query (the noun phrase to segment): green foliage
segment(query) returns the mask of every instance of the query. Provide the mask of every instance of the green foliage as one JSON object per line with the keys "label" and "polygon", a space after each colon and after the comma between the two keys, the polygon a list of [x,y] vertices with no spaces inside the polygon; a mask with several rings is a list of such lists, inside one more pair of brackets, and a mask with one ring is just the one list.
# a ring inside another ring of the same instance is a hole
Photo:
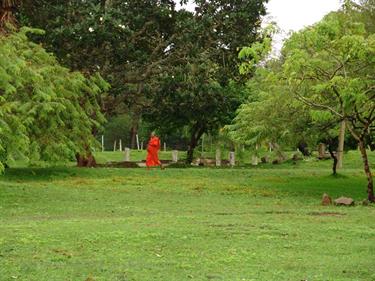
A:
{"label": "green foliage", "polygon": [[355,21],[357,13],[350,6],[343,11],[329,14],[319,23],[301,32],[293,34],[291,38],[286,42],[283,52],[285,59],[282,70],[283,76],[287,78],[289,89],[298,100],[314,109],[314,116],[321,112],[321,118],[327,118],[327,112],[337,118],[348,121],[349,129],[357,140],[363,139],[368,135],[375,135],[371,125],[375,118],[374,113],[375,103],[374,94],[375,80],[373,76],[368,74],[375,72],[375,34],[367,33],[364,22]]}
{"label": "green foliage", "polygon": [[[341,11],[330,13],[322,21],[299,32],[294,33],[285,43],[282,52],[282,56],[274,63],[269,63],[258,70],[254,79],[249,83],[252,95],[250,101],[241,108],[233,125],[229,127],[234,139],[255,143],[270,139],[292,143],[300,139],[317,140],[328,136],[332,138],[332,130],[342,121],[346,121],[347,127],[362,152],[365,173],[368,179],[368,197],[370,201],[374,201],[372,176],[368,163],[366,152],[367,146],[374,147],[375,131],[375,79],[372,74],[375,70],[375,36],[365,24],[371,19],[360,16],[360,9],[355,8],[355,4],[347,1]],[[266,46],[256,45],[242,52],[242,56],[250,55],[249,66],[241,69],[252,69],[260,56],[254,55],[262,52],[262,48],[267,50]]]}
{"label": "green foliage", "polygon": [[239,51],[238,57],[242,62],[240,65],[239,70],[242,75],[255,73],[256,66],[266,59],[272,49],[272,36],[277,32],[277,27],[271,24],[262,30],[260,36],[261,40],[252,44],[251,47],[244,47]]}
{"label": "green foliage", "polygon": [[[218,1],[195,1],[198,13],[192,13],[184,10],[176,11],[174,1],[155,1],[147,0],[125,1],[105,1],[94,0],[90,1],[50,2],[39,0],[34,1],[24,0],[20,10],[25,23],[46,30],[48,35],[42,39],[49,49],[53,50],[62,62],[70,67],[88,72],[98,70],[111,85],[111,99],[107,100],[105,109],[107,114],[125,113],[132,116],[132,128],[135,132],[143,115],[150,113],[150,107],[161,107],[171,102],[169,93],[163,102],[162,90],[169,87],[167,80],[186,71],[191,80],[190,87],[183,81],[180,91],[176,91],[177,96],[186,91],[197,91],[190,96],[183,94],[189,107],[184,107],[186,113],[169,127],[177,127],[177,123],[191,130],[198,116],[205,113],[204,121],[209,121],[205,127],[209,128],[232,116],[234,111],[232,93],[226,99],[223,92],[228,92],[235,81],[241,80],[237,68],[240,61],[237,55],[240,48],[252,42],[259,40],[257,32],[260,25],[260,17],[265,14],[264,0]],[[199,74],[200,69],[196,72],[184,68],[190,66],[201,66],[205,63],[204,68],[211,72],[209,81],[193,76]],[[164,118],[173,121],[176,117],[176,111],[169,111],[168,105],[163,111]],[[205,111],[201,110],[203,105],[210,103],[219,110],[216,112],[211,108]],[[165,123],[156,123],[154,127],[170,126]],[[203,82],[203,86],[191,85]],[[155,116],[151,120],[162,120]],[[204,132],[207,128],[198,128]],[[205,93],[208,88],[209,95]]]}
{"label": "green foliage", "polygon": [[249,1],[238,1],[234,2],[225,0],[217,1],[194,1],[197,6],[196,13],[181,12],[177,13],[175,36],[171,53],[182,60],[174,64],[160,77],[156,94],[152,98],[152,110],[148,112],[149,120],[159,127],[168,126],[172,131],[176,128],[188,128],[190,136],[188,161],[192,160],[193,151],[204,132],[216,134],[219,128],[228,123],[234,116],[235,111],[243,100],[244,94],[243,80],[238,72],[238,65],[241,60],[238,56],[239,49],[250,42],[265,41],[265,45],[270,40],[258,36],[258,29],[260,25],[260,16],[264,14],[264,1],[253,0]]}
{"label": "green foliage", "polygon": [[[188,64],[175,67],[173,73],[162,77],[162,87],[155,97],[155,101],[147,116],[148,120],[165,131],[172,133],[180,128],[187,128],[189,132],[190,157],[192,157],[192,150],[198,145],[198,141],[204,133],[212,132],[215,134],[222,125],[228,123],[234,116],[234,112],[243,100],[244,90],[241,86],[233,81],[226,86],[222,86],[218,81],[218,66],[207,58],[207,54],[203,54],[198,59],[192,58]],[[187,161],[192,161],[189,157]]]}
{"label": "green foliage", "polygon": [[150,112],[150,118],[159,118],[156,122],[165,126],[172,126],[176,128],[189,124],[201,123],[206,129],[214,127],[218,128],[223,118],[227,118],[227,113],[222,110],[229,105],[232,97],[234,104],[238,99],[234,96],[226,95],[222,86],[216,80],[217,67],[211,63],[203,56],[201,59],[176,68],[173,75],[164,77],[163,86],[157,96],[154,111]]}
{"label": "green foliage", "polygon": [[24,0],[19,12],[25,20],[21,23],[46,30],[47,35],[41,38],[34,35],[33,39],[43,42],[45,46],[56,54],[62,64],[74,70],[78,70],[87,73],[100,72],[104,79],[111,84],[110,92],[112,99],[106,100],[106,113],[110,116],[116,115],[118,112],[132,115],[134,119],[140,118],[148,102],[145,97],[155,85],[155,77],[166,69],[172,59],[165,50],[171,43],[176,13],[174,1],[135,0],[131,1],[107,0],[73,1],[50,1],[38,0],[34,1]]}
{"label": "green foliage", "polygon": [[[257,69],[256,75],[248,84],[250,95],[248,103],[242,106],[234,123],[230,128],[235,139],[252,143],[268,139],[291,142],[293,138],[298,138],[315,140],[329,133],[331,129],[335,128],[340,120],[345,119],[349,121],[349,126],[357,138],[366,135],[373,135],[374,132],[370,123],[374,121],[374,78],[370,75],[375,69],[375,45],[374,34],[366,32],[365,23],[353,20],[358,18],[358,12],[351,9],[350,4],[347,9],[339,12],[329,14],[321,22],[302,31],[293,34],[286,42],[282,52],[282,57],[275,61],[271,61]],[[241,57],[247,60],[241,70],[253,69],[265,55],[268,49],[267,45],[255,44],[251,47],[246,48],[240,53]]]}
{"label": "green foliage", "polygon": [[238,64],[241,62],[237,55],[241,48],[255,42],[262,41],[266,37],[259,37],[258,31],[261,24],[261,17],[266,14],[265,3],[268,1],[262,0],[240,0],[236,1],[230,0],[194,0],[197,12],[195,17],[198,22],[196,29],[199,33],[198,42],[210,55],[210,60],[220,66],[218,71],[219,80],[221,84],[227,84],[232,80],[239,81]]}
{"label": "green foliage", "polygon": [[[130,147],[131,140],[130,140],[132,124],[132,117],[126,114],[119,114],[108,119],[106,123],[102,132],[105,138],[105,150],[112,150],[115,140],[117,143],[117,148],[119,144],[119,140],[122,140],[122,148]],[[144,143],[144,148],[148,140],[151,130],[149,127],[149,124],[142,120],[141,121],[138,130],[139,141]],[[101,136],[99,136],[101,140]]]}
{"label": "green foliage", "polygon": [[40,45],[30,42],[27,37],[27,33],[42,34],[40,30],[22,28],[20,32],[0,38],[0,132],[1,162],[10,160],[14,157],[22,155],[34,160],[42,159],[53,162],[58,160],[72,158],[76,152],[86,153],[87,149],[95,145],[95,141],[92,135],[92,131],[103,123],[104,119],[100,112],[97,100],[99,94],[109,86],[98,74],[87,79],[81,74],[77,72],[70,72],[67,68],[61,67],[53,56],[45,51]]}
{"label": "green foliage", "polygon": [[276,143],[283,145],[294,147],[301,141],[311,143],[315,143],[319,135],[313,125],[317,125],[317,121],[311,116],[307,107],[300,104],[291,94],[285,82],[279,75],[281,68],[280,62],[276,60],[271,60],[263,67],[258,67],[253,77],[247,84],[248,97],[246,102],[238,109],[237,114],[231,125],[226,126],[229,135],[236,143],[249,145],[254,148],[256,144],[269,143]]}

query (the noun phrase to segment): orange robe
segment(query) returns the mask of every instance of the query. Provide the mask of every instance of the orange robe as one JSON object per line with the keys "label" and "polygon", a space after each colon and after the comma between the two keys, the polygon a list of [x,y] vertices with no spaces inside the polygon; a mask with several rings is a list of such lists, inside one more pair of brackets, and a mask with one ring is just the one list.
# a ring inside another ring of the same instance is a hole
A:
{"label": "orange robe", "polygon": [[158,157],[158,152],[160,148],[160,141],[158,137],[154,136],[153,138],[152,136],[148,144],[147,151],[146,166],[149,167],[155,166],[159,166],[161,163]]}

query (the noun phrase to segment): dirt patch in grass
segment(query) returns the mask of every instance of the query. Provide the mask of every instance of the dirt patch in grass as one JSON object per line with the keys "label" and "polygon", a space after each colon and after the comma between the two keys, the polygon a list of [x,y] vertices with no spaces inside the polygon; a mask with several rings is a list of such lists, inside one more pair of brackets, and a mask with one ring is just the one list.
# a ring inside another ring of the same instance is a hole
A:
{"label": "dirt patch in grass", "polygon": [[215,215],[222,216],[230,216],[235,215],[237,214],[231,213],[215,213]]}
{"label": "dirt patch in grass", "polygon": [[333,212],[311,212],[309,213],[308,214],[308,215],[315,216],[330,216],[339,217],[347,215],[345,213]]}
{"label": "dirt patch in grass", "polygon": [[53,249],[53,252],[59,254],[68,258],[70,258],[74,255],[72,253],[67,251],[68,250],[60,249]]}
{"label": "dirt patch in grass", "polygon": [[207,188],[204,186],[197,186],[195,187],[194,187],[191,189],[197,192],[202,192]]}
{"label": "dirt patch in grass", "polygon": [[222,228],[232,228],[237,226],[239,225],[233,224],[210,224],[209,227]]}
{"label": "dirt patch in grass", "polygon": [[130,162],[125,161],[121,162],[108,162],[104,164],[97,164],[96,167],[99,168],[139,168],[139,167],[136,162]]}
{"label": "dirt patch in grass", "polygon": [[267,214],[274,215],[274,214],[278,215],[291,214],[295,214],[295,212],[285,211],[266,211],[265,214]]}

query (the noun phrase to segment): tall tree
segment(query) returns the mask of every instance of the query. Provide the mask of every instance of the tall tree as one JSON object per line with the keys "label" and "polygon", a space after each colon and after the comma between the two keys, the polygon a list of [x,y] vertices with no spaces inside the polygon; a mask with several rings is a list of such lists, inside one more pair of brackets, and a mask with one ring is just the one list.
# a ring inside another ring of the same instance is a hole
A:
{"label": "tall tree", "polygon": [[162,0],[163,1],[145,0],[123,1],[116,0],[64,1],[24,0],[20,11],[26,24],[47,30],[47,36],[40,39],[46,45],[48,49],[54,52],[63,64],[75,70],[91,73],[98,71],[111,85],[111,99],[107,100],[105,110],[109,116],[124,111],[132,116],[131,140],[134,147],[139,122],[144,111],[149,102],[146,98],[155,83],[155,77],[167,67],[170,60],[169,53],[164,50],[170,45],[173,35],[175,7],[174,1]]}
{"label": "tall tree", "polygon": [[373,139],[375,133],[374,129],[375,113],[375,80],[372,74],[375,70],[375,35],[367,32],[363,23],[353,21],[353,12],[350,7],[341,12],[333,13],[325,17],[323,21],[316,25],[292,36],[285,46],[284,51],[286,58],[283,69],[285,75],[288,79],[289,87],[297,99],[310,107],[346,121],[349,130],[358,143],[363,158],[364,170],[368,180],[367,192],[368,198],[371,202],[375,201],[373,190],[373,182],[366,150],[366,144]]}
{"label": "tall tree", "polygon": [[260,24],[260,18],[265,12],[264,5],[265,1],[256,0],[248,1],[195,1],[196,9],[194,13],[183,11],[176,13],[175,35],[168,52],[180,60],[174,60],[169,69],[164,72],[160,79],[158,95],[153,100],[153,110],[149,111],[151,116],[150,120],[157,126],[165,126],[171,129],[185,127],[190,131],[190,140],[187,161],[191,162],[194,150],[201,136],[205,133],[214,131],[229,122],[238,106],[243,100],[243,89],[238,69],[239,60],[237,55],[240,48],[258,40],[263,40],[258,35],[257,30]]}
{"label": "tall tree", "polygon": [[21,28],[20,32],[11,34],[0,38],[0,153],[0,162],[5,163],[14,157],[22,155],[32,160],[44,160],[54,162],[58,160],[65,160],[72,159],[77,152],[82,156],[90,156],[91,151],[96,144],[92,131],[100,126],[104,119],[96,98],[109,86],[98,74],[87,78],[77,72],[73,72],[59,65],[54,56],[48,53],[38,44],[30,42],[27,35],[31,33],[42,33],[41,31],[27,28]]}
{"label": "tall tree", "polygon": [[171,69],[199,60],[199,54],[204,53],[207,59],[217,67],[215,80],[223,87],[227,87],[231,80],[238,80],[237,55],[239,48],[247,45],[257,39],[257,29],[260,24],[260,17],[265,14],[264,0],[218,1],[196,1],[197,9],[195,13],[184,11],[176,11],[174,1],[167,0],[105,1],[94,0],[61,2],[63,1],[24,0],[22,11],[27,24],[46,29],[48,36],[45,41],[63,62],[72,68],[90,72],[98,70],[111,85],[112,103],[106,109],[110,110],[122,108],[130,112],[133,117],[132,135],[133,145],[139,121],[144,113],[161,98],[157,94],[165,80],[160,78],[166,73],[171,73]]}
{"label": "tall tree", "polygon": [[285,85],[287,92],[293,95],[294,99],[311,111],[317,118],[329,120],[345,121],[351,134],[357,142],[362,156],[364,169],[368,181],[367,188],[368,201],[374,202],[373,181],[366,149],[373,145],[375,133],[375,79],[373,74],[375,70],[375,35],[367,25],[369,18],[362,15],[358,6],[347,1],[342,11],[332,13],[328,15],[319,23],[294,34],[285,43],[280,61],[281,66],[278,71],[269,70],[271,76],[277,77],[278,83]]}
{"label": "tall tree", "polygon": [[[310,153],[306,150],[309,145],[314,146],[323,140],[330,144],[328,149],[332,152],[333,164],[333,174],[336,174],[337,157],[332,151],[336,149],[332,141],[337,135],[337,124],[339,119],[318,113],[295,99],[288,86],[286,79],[281,75],[282,71],[282,60],[276,59],[267,61],[262,67],[258,66],[254,76],[247,84],[247,89],[248,95],[247,100],[239,109],[231,125],[225,126],[232,140],[241,144],[246,144],[254,147],[263,143],[273,143],[277,149],[277,153],[282,157],[282,150],[286,148],[299,148],[306,156]],[[261,60],[264,57],[256,51],[261,50],[259,45],[255,45],[254,48],[245,49],[241,52],[241,56],[246,59],[248,54],[252,61],[256,57]],[[241,67],[241,71],[245,71],[253,65],[246,63]]]}
{"label": "tall tree", "polygon": [[157,127],[167,128],[171,131],[176,131],[181,128],[187,128],[190,134],[190,138],[187,155],[187,162],[192,163],[194,150],[197,145],[199,140],[204,133],[217,131],[224,124],[228,123],[234,115],[236,109],[242,101],[242,92],[240,88],[233,83],[226,87],[222,87],[217,80],[217,68],[214,63],[210,62],[203,53],[201,57],[191,60],[185,65],[173,68],[173,74],[169,75],[165,75],[162,79],[162,85],[155,98],[155,102],[153,107],[151,107],[147,116],[149,121]]}

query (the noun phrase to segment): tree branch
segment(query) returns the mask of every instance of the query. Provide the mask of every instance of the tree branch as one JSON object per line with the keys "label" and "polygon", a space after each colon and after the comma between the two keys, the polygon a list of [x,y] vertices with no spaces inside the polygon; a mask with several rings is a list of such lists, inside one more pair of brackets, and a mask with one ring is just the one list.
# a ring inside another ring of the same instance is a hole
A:
{"label": "tree branch", "polygon": [[336,111],[336,110],[329,106],[317,103],[314,102],[299,94],[295,91],[294,92],[295,94],[297,99],[308,105],[312,107],[328,110],[329,111],[337,116],[341,117],[339,118],[344,118],[344,115]]}

